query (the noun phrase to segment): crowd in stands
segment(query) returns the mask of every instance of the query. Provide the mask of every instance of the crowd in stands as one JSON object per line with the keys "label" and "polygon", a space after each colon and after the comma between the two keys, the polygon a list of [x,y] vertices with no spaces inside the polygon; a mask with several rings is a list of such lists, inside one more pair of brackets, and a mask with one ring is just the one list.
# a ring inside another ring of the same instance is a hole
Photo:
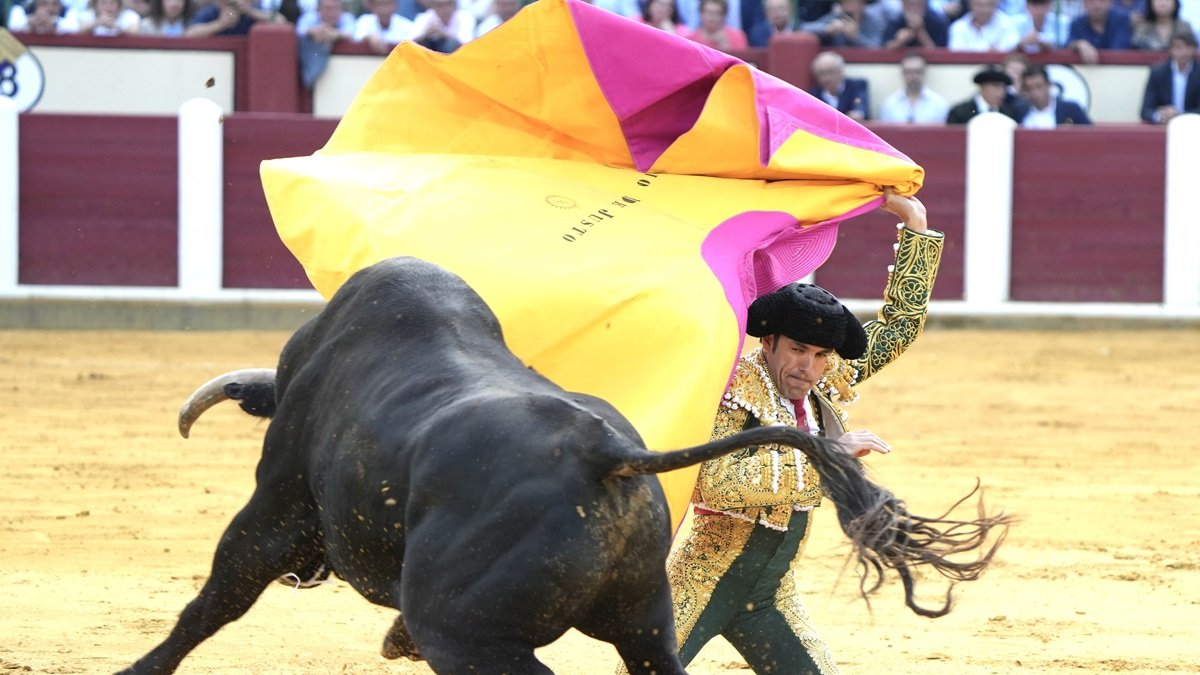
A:
{"label": "crowd in stands", "polygon": [[[778,34],[809,32],[826,48],[854,47],[897,50],[939,48],[962,52],[1007,52],[1018,56],[1063,48],[1075,51],[1084,64],[1099,63],[1101,51],[1137,49],[1164,52],[1164,61],[1152,68],[1142,112],[1144,121],[1161,124],[1182,112],[1200,112],[1200,74],[1196,66],[1196,30],[1200,28],[1200,0],[590,0],[598,7],[724,51],[763,46]],[[408,40],[446,54],[502,24],[532,0],[0,0],[0,23],[15,33],[202,37],[246,34],[256,22],[293,24],[298,37],[302,80],[310,88],[323,71],[335,44],[344,41],[362,42],[381,55]],[[989,108],[1009,115],[1027,127],[1090,123],[1086,114],[1058,98],[1055,83],[1044,68],[988,69],[974,76],[979,93],[953,107],[924,84],[925,62],[919,55],[898,57],[905,88],[884,98],[879,113],[881,120],[906,123],[957,123]],[[811,64],[817,85],[811,93],[857,119],[868,120],[871,109],[865,81],[844,77],[844,62],[835,52],[825,52]],[[1008,96],[995,101],[1001,88]]]}

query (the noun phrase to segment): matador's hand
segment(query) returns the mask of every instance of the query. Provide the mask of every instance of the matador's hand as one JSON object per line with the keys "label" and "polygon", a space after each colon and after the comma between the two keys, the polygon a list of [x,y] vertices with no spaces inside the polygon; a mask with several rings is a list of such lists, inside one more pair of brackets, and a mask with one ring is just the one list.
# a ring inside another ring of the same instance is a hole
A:
{"label": "matador's hand", "polygon": [[925,206],[915,197],[904,197],[896,194],[893,187],[883,187],[884,195],[884,202],[880,208],[899,217],[907,229],[923,233],[927,231],[927,218]]}
{"label": "matador's hand", "polygon": [[890,446],[873,433],[864,430],[848,432],[839,437],[836,442],[840,445],[845,453],[857,457],[862,457],[873,451],[883,454],[888,454],[891,450]]}

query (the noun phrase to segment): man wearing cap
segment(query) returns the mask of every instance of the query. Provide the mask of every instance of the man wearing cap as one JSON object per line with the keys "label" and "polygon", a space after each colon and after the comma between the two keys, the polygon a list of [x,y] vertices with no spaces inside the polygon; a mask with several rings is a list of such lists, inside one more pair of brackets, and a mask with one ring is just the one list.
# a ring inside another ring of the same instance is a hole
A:
{"label": "man wearing cap", "polygon": [[[686,666],[712,637],[723,635],[742,655],[755,673],[837,673],[837,668],[796,592],[793,575],[822,495],[819,477],[802,453],[778,446],[761,446],[702,463],[693,498],[695,516],[689,536],[673,551],[668,562],[681,660]],[[864,325],[830,293],[814,285],[794,283],[756,299],[748,309],[747,334],[761,338],[761,347],[741,358],[716,415],[712,436],[715,440],[755,426],[794,425],[838,442],[845,452],[861,456],[873,451],[887,453],[890,447],[870,431],[848,431],[840,405],[854,400],[853,387],[900,355],[921,331],[942,248],[942,234],[927,229],[925,208],[917,199],[897,196],[887,187],[882,208],[901,218],[895,264],[890,270],[879,318]]]}
{"label": "man wearing cap", "polygon": [[980,89],[975,96],[952,107],[947,115],[946,124],[965,124],[977,115],[986,112],[999,112],[1008,116],[1019,123],[1029,108],[1027,102],[1009,91],[1013,83],[1011,77],[999,66],[989,66],[976,74],[972,80]]}

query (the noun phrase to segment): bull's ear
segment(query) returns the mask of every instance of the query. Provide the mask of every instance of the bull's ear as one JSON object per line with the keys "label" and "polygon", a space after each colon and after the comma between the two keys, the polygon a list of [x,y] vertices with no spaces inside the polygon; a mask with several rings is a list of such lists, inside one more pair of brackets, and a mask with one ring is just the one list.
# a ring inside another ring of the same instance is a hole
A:
{"label": "bull's ear", "polygon": [[239,401],[239,405],[243,411],[251,415],[262,417],[273,417],[276,408],[275,393],[275,387],[273,383],[254,383],[248,384],[235,382],[225,385],[224,390],[225,394],[231,399]]}

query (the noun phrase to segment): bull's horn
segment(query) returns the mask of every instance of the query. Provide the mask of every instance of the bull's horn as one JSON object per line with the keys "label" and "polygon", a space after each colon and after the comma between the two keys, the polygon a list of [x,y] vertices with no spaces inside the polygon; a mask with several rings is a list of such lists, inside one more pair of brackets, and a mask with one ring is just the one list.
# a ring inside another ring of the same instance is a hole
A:
{"label": "bull's horn", "polygon": [[229,372],[212,379],[195,390],[182,406],[179,413],[178,424],[179,431],[184,438],[188,438],[191,426],[206,410],[229,398],[225,391],[225,386],[232,383],[249,384],[274,383],[277,370],[266,368],[243,369]]}

